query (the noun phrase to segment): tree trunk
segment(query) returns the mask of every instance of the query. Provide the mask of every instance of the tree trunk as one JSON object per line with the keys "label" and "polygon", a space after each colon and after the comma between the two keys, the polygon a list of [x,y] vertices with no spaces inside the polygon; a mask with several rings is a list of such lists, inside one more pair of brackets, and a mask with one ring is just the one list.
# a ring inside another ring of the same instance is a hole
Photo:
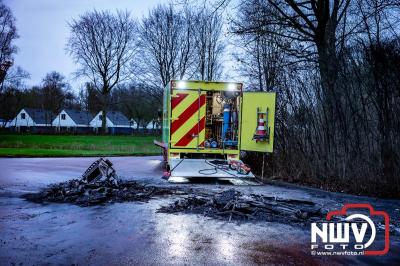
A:
{"label": "tree trunk", "polygon": [[103,134],[107,134],[108,132],[108,130],[106,120],[107,116],[106,115],[107,112],[106,112],[105,108],[103,108],[102,113],[102,132]]}
{"label": "tree trunk", "polygon": [[335,169],[336,150],[335,145],[337,145],[335,138],[335,131],[337,128],[337,118],[338,101],[336,93],[336,83],[338,75],[338,60],[336,52],[336,43],[335,22],[329,20],[325,26],[320,28],[318,33],[316,35],[316,43],[317,47],[319,68],[322,94],[321,101],[321,106],[325,128],[324,133],[325,165],[325,169],[333,167]]}
{"label": "tree trunk", "polygon": [[103,100],[102,109],[102,132],[103,134],[107,134],[108,132],[107,122],[107,118],[108,100],[108,93],[104,93],[103,91],[103,97],[102,102]]}

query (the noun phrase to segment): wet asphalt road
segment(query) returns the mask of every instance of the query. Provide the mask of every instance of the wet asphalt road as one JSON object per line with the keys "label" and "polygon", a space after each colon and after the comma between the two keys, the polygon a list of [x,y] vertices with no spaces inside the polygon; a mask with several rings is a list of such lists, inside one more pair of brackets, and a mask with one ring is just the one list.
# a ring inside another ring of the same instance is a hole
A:
{"label": "wet asphalt road", "polygon": [[[85,208],[67,204],[35,204],[21,199],[20,195],[26,192],[36,191],[49,184],[78,177],[95,158],[0,158],[0,265],[69,265],[73,264],[84,265],[88,264],[97,265],[192,265],[250,265],[254,264],[277,265],[337,265],[346,264],[399,265],[400,257],[400,245],[398,232],[391,236],[391,249],[388,255],[381,257],[319,257],[310,255],[310,228],[274,223],[251,223],[239,224],[213,220],[202,216],[185,214],[165,214],[156,212],[158,207],[172,202],[175,198],[156,199],[146,203],[129,202],[90,207]],[[394,220],[399,218],[400,201],[359,197],[304,188],[266,185],[258,186],[234,187],[245,193],[253,193],[300,199],[311,199],[318,202],[328,209],[335,209],[348,202],[367,202],[389,213]],[[123,178],[139,180],[150,183],[165,184],[162,178],[161,157],[111,157],[118,174]],[[208,189],[223,190],[232,186],[190,184]]]}

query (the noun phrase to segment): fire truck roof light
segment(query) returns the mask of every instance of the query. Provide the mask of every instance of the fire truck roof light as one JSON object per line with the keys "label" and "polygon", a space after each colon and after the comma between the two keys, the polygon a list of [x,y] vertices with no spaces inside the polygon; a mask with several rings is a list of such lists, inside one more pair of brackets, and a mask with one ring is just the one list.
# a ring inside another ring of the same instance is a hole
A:
{"label": "fire truck roof light", "polygon": [[182,81],[178,81],[177,84],[177,88],[180,89],[184,89],[186,85],[186,82]]}
{"label": "fire truck roof light", "polygon": [[229,84],[228,85],[228,89],[229,91],[233,91],[236,90],[236,84],[231,83]]}

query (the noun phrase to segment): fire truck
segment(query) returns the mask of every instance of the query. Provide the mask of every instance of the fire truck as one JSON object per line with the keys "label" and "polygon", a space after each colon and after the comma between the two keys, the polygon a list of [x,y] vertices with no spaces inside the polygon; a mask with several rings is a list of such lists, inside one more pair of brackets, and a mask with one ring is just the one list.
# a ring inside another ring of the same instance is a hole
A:
{"label": "fire truck", "polygon": [[246,151],[269,153],[273,152],[274,126],[276,92],[257,92],[243,91],[243,84],[232,82],[216,82],[173,80],[164,88],[162,118],[162,142],[156,141],[154,143],[162,148],[166,170],[163,176],[172,182],[185,182],[193,178],[205,178],[232,179],[255,178],[249,166],[243,163],[241,159],[245,156]]}

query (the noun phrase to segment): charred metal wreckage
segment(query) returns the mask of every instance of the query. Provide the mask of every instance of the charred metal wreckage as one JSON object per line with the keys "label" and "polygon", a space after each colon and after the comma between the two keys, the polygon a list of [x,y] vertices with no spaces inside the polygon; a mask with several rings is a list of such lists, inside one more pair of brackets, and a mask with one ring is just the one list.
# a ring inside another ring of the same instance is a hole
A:
{"label": "charred metal wreckage", "polygon": [[39,203],[46,203],[50,202],[75,204],[81,206],[87,206],[117,202],[132,201],[146,202],[151,199],[165,196],[174,197],[172,202],[168,202],[159,208],[157,212],[166,213],[189,213],[202,215],[213,218],[231,221],[274,221],[288,223],[302,223],[319,220],[324,217],[325,211],[317,204],[311,201],[292,199],[284,199],[254,194],[248,195],[234,189],[219,191],[199,187],[195,188],[188,186],[174,186],[168,185],[162,186],[148,185],[133,181],[128,181],[118,178],[112,163],[107,159],[100,158],[90,165],[80,179],[75,179],[50,186],[37,193],[31,193],[23,196],[28,200]]}
{"label": "charred metal wreckage", "polygon": [[123,181],[119,179],[114,168],[112,167],[112,163],[107,159],[100,158],[93,163],[89,167],[84,173],[80,179],[75,179],[57,184],[52,185],[38,193],[25,194],[26,199],[36,202],[47,202],[70,203],[76,204],[82,206],[87,206],[99,204],[103,204],[109,202],[136,201],[146,201],[155,195],[159,196],[176,192],[173,190],[168,190],[164,188],[152,186],[147,186],[134,181]]}

